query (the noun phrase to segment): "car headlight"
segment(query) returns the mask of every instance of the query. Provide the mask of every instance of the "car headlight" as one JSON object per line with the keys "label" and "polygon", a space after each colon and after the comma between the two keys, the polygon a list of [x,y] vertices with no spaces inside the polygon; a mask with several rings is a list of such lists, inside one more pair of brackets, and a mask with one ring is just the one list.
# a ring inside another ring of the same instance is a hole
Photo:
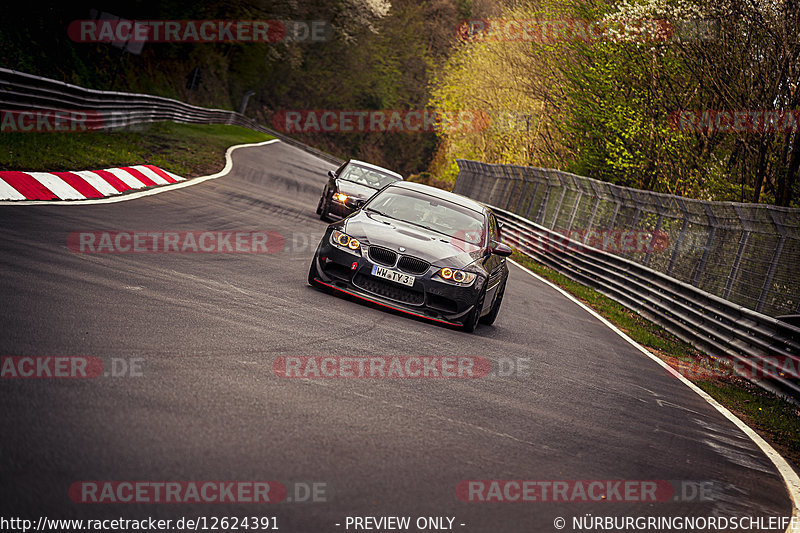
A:
{"label": "car headlight", "polygon": [[361,255],[361,249],[360,242],[346,234],[335,229],[331,234],[330,240],[332,244],[338,247],[356,255]]}
{"label": "car headlight", "polygon": [[469,285],[477,278],[475,273],[445,267],[440,269],[437,273],[442,279],[462,285]]}
{"label": "car headlight", "polygon": [[343,203],[347,200],[348,196],[346,194],[340,193],[335,193],[333,196],[335,199],[342,203]]}

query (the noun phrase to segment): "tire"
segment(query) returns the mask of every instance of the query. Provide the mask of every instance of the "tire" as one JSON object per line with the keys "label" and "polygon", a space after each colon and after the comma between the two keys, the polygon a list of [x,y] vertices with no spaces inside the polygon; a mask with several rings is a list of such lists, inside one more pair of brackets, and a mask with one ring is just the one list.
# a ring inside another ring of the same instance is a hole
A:
{"label": "tire", "polygon": [[322,213],[322,203],[323,205],[324,194],[320,199],[318,203],[318,205],[316,209],[316,214],[319,215]]}
{"label": "tire", "polygon": [[326,194],[321,200],[321,204],[318,211],[319,216],[322,221],[328,221],[328,212],[330,208],[330,200]]}
{"label": "tire", "polygon": [[480,313],[482,309],[486,293],[485,287],[481,292],[475,306],[472,311],[468,314],[467,318],[462,326],[462,330],[467,333],[472,333],[477,327],[480,321]]}
{"label": "tire", "polygon": [[494,323],[497,317],[502,301],[506,285],[506,282],[503,282],[503,284],[500,288],[498,294],[496,295],[494,303],[489,313],[480,319],[480,322],[483,324],[490,325]]}

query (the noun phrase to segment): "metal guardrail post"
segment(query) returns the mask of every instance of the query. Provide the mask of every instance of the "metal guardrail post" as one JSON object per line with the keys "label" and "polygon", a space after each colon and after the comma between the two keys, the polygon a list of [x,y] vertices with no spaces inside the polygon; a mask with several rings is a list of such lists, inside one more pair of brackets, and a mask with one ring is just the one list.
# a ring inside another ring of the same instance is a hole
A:
{"label": "metal guardrail post", "polygon": [[591,181],[590,184],[593,190],[594,196],[595,201],[591,212],[589,220],[587,222],[584,233],[583,243],[586,244],[592,230],[598,209],[602,199],[601,195],[598,189],[599,185],[595,181]]}
{"label": "metal guardrail post", "polygon": [[505,210],[509,210],[509,208],[513,194],[516,190],[516,183],[519,179],[515,176],[513,176],[513,168],[504,165],[503,168],[504,172],[504,176],[508,183],[504,191],[504,196],[506,200],[504,207]]}
{"label": "metal guardrail post", "polygon": [[622,200],[620,197],[620,188],[613,184],[609,184],[609,191],[611,195],[614,200],[615,206],[612,215],[607,224],[606,230],[613,230],[620,210],[622,205]]}
{"label": "metal guardrail post", "polygon": [[571,231],[582,197],[584,193],[579,187],[577,196],[575,200],[566,231],[568,233]]}
{"label": "metal guardrail post", "polygon": [[546,215],[546,207],[550,200],[550,197],[552,186],[550,178],[546,174],[547,183],[542,202],[539,207],[536,218],[536,222],[544,224],[544,219]]}
{"label": "metal guardrail post", "polygon": [[685,206],[684,200],[681,198],[676,198],[676,202],[683,216],[682,224],[677,241],[674,246],[666,271],[666,275],[671,275],[680,252],[682,248],[685,235],[689,225],[688,211]]}
{"label": "metal guardrail post", "polygon": [[659,234],[663,220],[663,215],[664,207],[658,195],[651,194],[651,198],[653,198],[655,204],[657,204],[658,211],[658,215],[655,227],[649,244],[645,256],[642,261],[643,266],[649,266],[653,250]]}
{"label": "metal guardrail post", "polygon": [[741,213],[741,209],[737,206],[733,206],[739,218],[742,228],[742,232],[739,241],[736,254],[723,291],[722,297],[727,300],[729,299],[734,284],[736,279],[744,252],[747,246],[750,234],[750,224]]}
{"label": "metal guardrail post", "polygon": [[529,187],[529,182],[523,168],[518,167],[518,171],[522,179],[523,183],[514,212],[520,214],[520,208],[527,191]]}
{"label": "metal guardrail post", "polygon": [[526,218],[531,219],[531,211],[535,202],[537,194],[542,182],[542,180],[540,176],[536,174],[536,169],[530,169],[534,176],[536,184],[533,192],[531,196],[525,216]]}
{"label": "metal guardrail post", "polygon": [[556,224],[567,189],[565,181],[562,177],[560,172],[556,172],[558,173],[554,173],[557,177],[561,184],[561,189],[562,189],[560,197],[557,203],[554,211],[552,220],[550,225],[550,229],[554,229]]}
{"label": "metal guardrail post", "polygon": [[772,283],[786,239],[786,232],[783,226],[782,221],[778,220],[776,211],[772,209],[767,209],[780,236],[773,255],[755,310],[760,313],[763,309],[767,298],[771,290]]}
{"label": "metal guardrail post", "polygon": [[692,285],[699,287],[700,280],[705,268],[712,247],[714,243],[717,227],[717,220],[712,210],[708,204],[703,204],[709,223],[710,230],[706,242],[704,250],[699,263],[696,268],[692,278]]}

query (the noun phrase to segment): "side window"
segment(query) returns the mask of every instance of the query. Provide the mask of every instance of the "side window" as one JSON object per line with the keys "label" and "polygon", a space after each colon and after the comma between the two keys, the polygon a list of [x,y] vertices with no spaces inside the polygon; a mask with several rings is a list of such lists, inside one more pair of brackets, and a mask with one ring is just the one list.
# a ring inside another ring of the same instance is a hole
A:
{"label": "side window", "polygon": [[493,213],[489,213],[489,244],[494,243],[492,242],[499,243],[500,241],[500,237],[497,225],[496,219]]}

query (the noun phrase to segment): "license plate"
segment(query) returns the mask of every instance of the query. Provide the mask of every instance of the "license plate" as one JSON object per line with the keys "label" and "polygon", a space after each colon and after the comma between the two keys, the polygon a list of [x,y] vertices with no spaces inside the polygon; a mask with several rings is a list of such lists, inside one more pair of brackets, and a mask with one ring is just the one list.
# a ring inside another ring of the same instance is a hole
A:
{"label": "license plate", "polygon": [[376,265],[373,265],[372,271],[372,275],[378,277],[408,286],[413,286],[416,278],[413,276],[405,274]]}

